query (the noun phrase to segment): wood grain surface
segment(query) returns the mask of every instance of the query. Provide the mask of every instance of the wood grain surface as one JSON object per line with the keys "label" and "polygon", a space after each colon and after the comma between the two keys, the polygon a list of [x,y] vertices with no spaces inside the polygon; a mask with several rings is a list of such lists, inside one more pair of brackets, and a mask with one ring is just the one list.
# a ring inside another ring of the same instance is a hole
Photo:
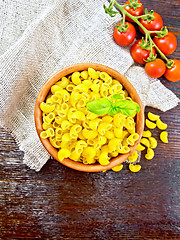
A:
{"label": "wood grain surface", "polygon": [[[180,116],[180,106],[164,113],[154,109],[147,107],[146,112],[150,111],[154,113],[160,114],[162,120],[168,124],[169,144],[164,144],[159,141],[159,130],[153,130],[153,134],[158,140],[158,146],[155,150],[155,156],[153,160],[149,161],[142,156],[141,162],[142,168],[140,172],[136,173],[130,172],[125,164],[122,172],[116,173],[110,170],[104,173],[89,173],[79,172],[68,168],[62,165],[53,159],[50,159],[40,172],[37,173],[23,165],[23,152],[21,152],[12,136],[5,129],[0,129],[0,239],[180,239]],[[143,0],[144,6],[149,9],[153,9],[163,17],[165,25],[176,34],[178,41],[178,47],[171,57],[180,59],[180,0]],[[161,77],[162,83],[179,97],[180,95],[180,83],[171,83]]]}

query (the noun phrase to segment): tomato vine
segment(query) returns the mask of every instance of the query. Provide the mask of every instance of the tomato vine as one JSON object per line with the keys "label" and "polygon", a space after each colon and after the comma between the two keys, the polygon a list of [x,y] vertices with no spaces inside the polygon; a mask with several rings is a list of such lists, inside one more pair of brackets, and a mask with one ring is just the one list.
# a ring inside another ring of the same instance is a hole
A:
{"label": "tomato vine", "polygon": [[[128,21],[136,23],[141,31],[145,36],[145,40],[144,38],[138,43],[142,49],[148,51],[149,51],[149,56],[144,60],[144,64],[150,62],[155,61],[157,57],[156,51],[160,56],[166,63],[166,70],[175,68],[176,62],[180,60],[174,59],[175,60],[168,59],[164,53],[172,53],[176,48],[177,44],[177,40],[174,34],[168,31],[167,27],[163,27],[163,21],[160,15],[152,10],[149,13],[146,8],[144,14],[142,14],[143,6],[140,0],[128,0],[124,5],[120,5],[116,0],[112,0],[107,8],[105,5],[103,5],[105,12],[113,17],[120,12],[114,10],[114,5],[122,14],[122,18],[119,24],[115,26],[114,34],[114,38],[117,43],[122,46],[126,46],[131,44],[134,39],[126,44],[123,42],[125,34],[129,31],[130,24],[126,20],[129,19]],[[163,51],[162,43],[164,39],[170,36],[173,40],[173,48],[168,51]],[[174,81],[180,80],[180,68],[179,71]],[[119,37],[121,39],[118,41]],[[151,36],[155,36],[154,38]],[[116,35],[116,40],[115,38]]]}

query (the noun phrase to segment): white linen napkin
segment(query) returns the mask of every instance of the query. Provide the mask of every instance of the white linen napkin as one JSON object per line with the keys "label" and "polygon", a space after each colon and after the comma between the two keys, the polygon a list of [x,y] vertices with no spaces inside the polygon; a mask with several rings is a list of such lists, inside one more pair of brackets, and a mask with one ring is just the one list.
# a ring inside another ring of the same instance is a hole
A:
{"label": "white linen napkin", "polygon": [[1,110],[0,121],[0,126],[10,131],[15,138],[19,146],[20,150],[24,151],[24,158],[23,162],[32,169],[39,171],[49,158],[49,155],[42,145],[36,133],[34,122],[34,108],[37,95],[43,85],[51,75],[62,68],[76,63],[91,62],[103,64],[113,68],[125,75],[131,82],[138,92],[142,100],[144,106],[151,106],[166,111],[178,105],[179,99],[169,90],[162,85],[159,80],[149,78],[142,67],[134,65],[128,48],[118,46],[114,41],[112,35],[115,24],[120,21],[120,14],[113,18],[104,13],[103,2],[108,6],[108,2],[99,0],[52,0],[24,1],[19,0],[9,1],[11,0],[2,2],[0,12],[2,17],[0,35],[2,40],[0,44],[0,77],[0,106]]}

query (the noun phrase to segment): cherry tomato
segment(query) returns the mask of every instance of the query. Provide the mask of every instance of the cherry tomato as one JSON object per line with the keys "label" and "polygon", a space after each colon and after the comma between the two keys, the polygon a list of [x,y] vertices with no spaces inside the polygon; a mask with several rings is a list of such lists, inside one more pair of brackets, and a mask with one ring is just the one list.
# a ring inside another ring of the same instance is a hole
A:
{"label": "cherry tomato", "polygon": [[153,78],[157,78],[161,77],[165,72],[166,70],[166,66],[164,62],[164,61],[158,58],[154,60],[154,61],[146,63],[145,68],[146,73],[151,77]]}
{"label": "cherry tomato", "polygon": [[[135,62],[141,64],[145,64],[146,62],[144,61],[148,59],[146,58],[148,58],[150,54],[150,50],[143,49],[139,44],[139,43],[143,43],[142,42],[141,38],[140,40],[137,40],[131,47],[131,51],[130,49],[131,55],[132,57]],[[155,56],[155,51],[156,53],[154,46],[152,51]]]}
{"label": "cherry tomato", "polygon": [[[161,30],[161,29],[163,26],[163,20],[162,18],[158,13],[154,12],[153,14],[154,18],[155,19],[153,19],[149,22],[146,20],[142,18],[139,20],[140,22],[147,30],[152,31],[157,31]],[[144,32],[141,27],[139,27],[140,31],[144,34]],[[152,34],[150,35],[154,35],[156,34]]]}
{"label": "cherry tomato", "polygon": [[[134,8],[130,8],[129,6],[124,7],[125,10],[129,13],[134,16],[139,16],[143,14],[143,5],[141,5],[141,6],[135,9]],[[124,18],[128,21],[133,22],[133,20],[127,16]],[[128,0],[125,4],[126,6],[126,4],[130,4],[130,1]],[[140,0],[138,0],[137,4],[138,3],[141,3],[142,4]]]}
{"label": "cherry tomato", "polygon": [[172,32],[168,32],[168,34],[162,38],[153,37],[155,38],[153,40],[154,42],[161,51],[163,54],[168,55],[174,52],[177,46],[177,41],[176,37]]}
{"label": "cherry tomato", "polygon": [[176,82],[180,80],[180,60],[176,59],[173,59],[174,65],[171,69],[169,69],[167,68],[165,73],[164,75],[166,79],[172,82]]}
{"label": "cherry tomato", "polygon": [[[113,35],[114,37],[114,39],[118,45],[123,46],[127,46],[131,44],[134,40],[136,35],[136,31],[134,26],[130,23],[129,22],[125,22],[125,24],[128,24],[128,27],[126,32],[119,32],[117,28],[115,27]],[[120,26],[121,26],[121,23],[117,24]]]}

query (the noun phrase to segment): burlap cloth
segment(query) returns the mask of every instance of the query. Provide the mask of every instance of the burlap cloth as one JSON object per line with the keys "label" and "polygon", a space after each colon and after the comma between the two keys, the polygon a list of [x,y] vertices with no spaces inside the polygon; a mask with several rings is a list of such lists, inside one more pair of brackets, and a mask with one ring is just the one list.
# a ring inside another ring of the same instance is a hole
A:
{"label": "burlap cloth", "polygon": [[129,48],[124,48],[119,46],[113,41],[112,34],[115,23],[119,22],[120,14],[113,18],[104,13],[103,4],[109,5],[107,1],[95,0],[32,0],[28,1],[18,0],[8,0],[6,1],[1,1],[0,33],[1,40],[0,45],[0,107],[1,111],[0,118],[0,126],[9,130],[15,138],[19,146],[20,150],[24,151],[24,163],[32,169],[39,171],[49,158],[49,155],[41,144],[35,129],[33,113],[37,95],[42,86],[53,73],[66,66],[76,63],[91,62],[103,64],[113,68],[125,75],[136,88],[142,100],[144,106],[151,106],[166,111],[176,106],[179,100],[171,91],[166,88],[156,79],[150,79],[145,73],[143,68],[139,66],[133,66],[133,61],[129,52]]}

